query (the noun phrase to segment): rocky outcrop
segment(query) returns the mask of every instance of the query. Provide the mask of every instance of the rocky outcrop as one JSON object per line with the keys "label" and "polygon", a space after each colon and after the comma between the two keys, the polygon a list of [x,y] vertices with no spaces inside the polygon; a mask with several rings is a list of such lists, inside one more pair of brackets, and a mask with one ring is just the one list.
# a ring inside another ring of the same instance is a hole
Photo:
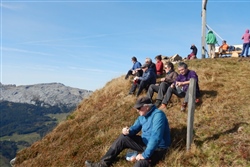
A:
{"label": "rocky outcrop", "polygon": [[183,61],[183,58],[177,54],[174,55],[169,57],[165,56],[162,56],[162,61],[165,65],[167,62],[173,62],[171,63],[175,64],[179,62]]}
{"label": "rocky outcrop", "polygon": [[0,101],[7,101],[19,103],[26,103],[36,105],[38,105],[42,107],[48,107],[52,106],[65,107],[70,108],[75,107],[85,98],[89,96],[92,92],[92,91],[81,89],[69,87],[64,85],[60,83],[48,83],[29,85],[15,86],[17,85],[4,85],[0,83],[0,89],[1,93],[0,97]]}

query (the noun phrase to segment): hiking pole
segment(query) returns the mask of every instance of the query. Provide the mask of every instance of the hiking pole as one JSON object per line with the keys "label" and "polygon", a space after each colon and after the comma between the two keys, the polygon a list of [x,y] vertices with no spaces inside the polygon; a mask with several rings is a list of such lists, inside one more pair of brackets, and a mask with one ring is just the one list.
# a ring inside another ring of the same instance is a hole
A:
{"label": "hiking pole", "polygon": [[204,50],[208,57],[209,57],[209,56],[208,52],[204,46],[201,48],[204,49]]}

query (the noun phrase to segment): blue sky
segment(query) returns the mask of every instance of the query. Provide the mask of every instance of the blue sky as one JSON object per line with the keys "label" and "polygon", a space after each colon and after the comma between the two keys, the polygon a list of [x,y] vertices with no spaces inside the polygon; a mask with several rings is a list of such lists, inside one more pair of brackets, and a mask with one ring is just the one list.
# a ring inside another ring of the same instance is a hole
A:
{"label": "blue sky", "polygon": [[[198,48],[198,58],[201,58],[201,8],[202,0],[182,1],[177,0],[153,1],[141,0],[133,1],[125,1],[121,0],[105,1],[85,1],[81,0],[75,1],[59,1],[45,0],[41,1],[29,0],[22,1],[16,0],[8,1],[1,0],[1,83],[6,84],[27,85],[32,84],[57,82],[62,83],[67,86],[90,90],[95,90],[103,87],[109,81],[126,73],[132,66],[131,57],[135,55],[142,64],[147,56],[153,59],[156,55],[161,54],[165,56],[171,56],[175,54],[185,57],[191,52],[190,45],[195,44]],[[242,44],[241,37],[246,29],[250,29],[250,19],[249,14],[250,0],[219,1],[221,0],[213,1],[208,0],[207,7],[207,24],[221,37],[227,40],[229,44]],[[220,44],[221,39],[217,38]]]}

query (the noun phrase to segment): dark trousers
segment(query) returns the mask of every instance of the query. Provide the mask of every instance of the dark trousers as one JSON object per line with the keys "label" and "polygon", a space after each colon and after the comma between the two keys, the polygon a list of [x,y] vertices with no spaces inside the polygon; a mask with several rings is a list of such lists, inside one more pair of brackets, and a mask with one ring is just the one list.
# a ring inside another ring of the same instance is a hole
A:
{"label": "dark trousers", "polygon": [[147,95],[151,100],[155,91],[156,92],[158,93],[156,100],[160,100],[162,101],[166,92],[167,92],[167,90],[170,85],[169,83],[165,82],[161,82],[160,85],[151,84],[148,89]]}
{"label": "dark trousers", "polygon": [[[129,148],[136,151],[141,152],[139,153],[143,152],[145,147],[146,147],[142,140],[141,136],[136,135],[131,137],[121,134],[113,143],[109,149],[106,153],[101,159],[101,163],[105,163],[107,166],[111,166],[115,159],[119,154],[121,152],[125,149]],[[150,165],[154,165],[159,161],[164,158],[167,150],[165,149],[157,149],[153,154],[149,160],[144,160],[136,161],[134,167],[149,167]]]}
{"label": "dark trousers", "polygon": [[137,82],[132,84],[130,91],[130,93],[134,93],[136,91],[137,87],[139,87],[137,92],[136,96],[139,96],[143,90],[144,89],[148,89],[149,83],[146,81],[139,81],[141,80],[137,81]]}
{"label": "dark trousers", "polygon": [[132,70],[129,70],[126,75],[125,78],[126,79],[128,79],[129,76],[132,75]]}
{"label": "dark trousers", "polygon": [[[136,74],[134,75],[140,77],[141,77],[143,73],[143,71],[142,70],[138,70]],[[129,70],[126,75],[125,78],[125,79],[129,79],[127,78],[131,75],[133,75],[132,72],[132,70]]]}
{"label": "dark trousers", "polygon": [[250,43],[243,43],[243,49],[241,55],[242,56],[243,56],[245,51],[247,53],[245,54],[247,58],[248,54]]}
{"label": "dark trousers", "polygon": [[[168,87],[167,92],[163,99],[162,103],[164,104],[168,104],[168,103],[171,98],[172,94],[174,94],[178,97],[182,98],[185,97],[184,102],[188,102],[188,94],[185,93],[187,92],[182,92],[178,93],[176,89],[177,88]],[[188,93],[188,90],[187,91]]]}

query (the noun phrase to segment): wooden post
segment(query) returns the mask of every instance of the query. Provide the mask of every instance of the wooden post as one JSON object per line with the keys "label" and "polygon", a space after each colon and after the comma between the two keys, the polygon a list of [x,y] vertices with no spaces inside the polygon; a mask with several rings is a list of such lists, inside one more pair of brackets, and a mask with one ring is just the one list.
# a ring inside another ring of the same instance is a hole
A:
{"label": "wooden post", "polygon": [[188,92],[187,92],[189,97],[188,98],[188,110],[187,127],[187,138],[186,142],[187,140],[186,147],[187,151],[190,150],[192,139],[193,141],[193,130],[194,114],[195,108],[196,92],[196,80],[192,78],[190,80]]}
{"label": "wooden post", "polygon": [[201,54],[202,52],[201,57],[201,58],[205,58],[206,56],[205,57],[206,43],[205,39],[206,33],[206,10],[207,0],[202,0],[202,14],[201,12],[202,20],[202,32],[201,37],[202,35],[201,40]]}

